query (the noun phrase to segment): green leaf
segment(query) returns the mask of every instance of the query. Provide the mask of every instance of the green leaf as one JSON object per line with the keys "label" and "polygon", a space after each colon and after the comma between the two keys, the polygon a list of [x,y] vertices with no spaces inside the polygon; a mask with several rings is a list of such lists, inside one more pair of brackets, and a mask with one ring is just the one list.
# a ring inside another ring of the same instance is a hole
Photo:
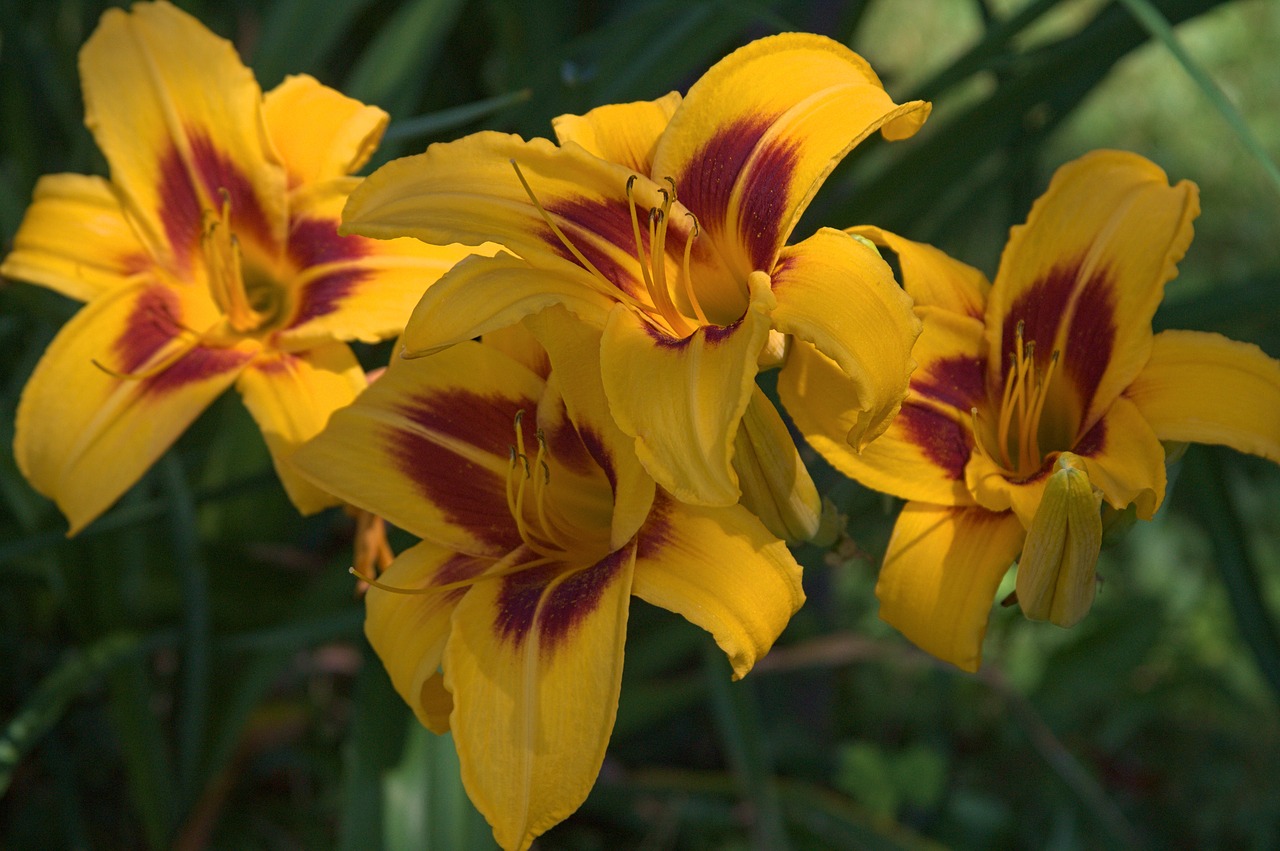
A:
{"label": "green leaf", "polygon": [[388,127],[383,140],[390,142],[400,142],[422,137],[436,136],[491,116],[503,110],[528,101],[532,91],[526,88],[413,118],[396,121]]}
{"label": "green leaf", "polygon": [[0,796],[8,788],[15,768],[25,753],[60,719],[72,700],[84,692],[105,673],[133,655],[142,653],[149,645],[141,636],[130,634],[114,634],[101,639],[83,651],[72,651],[39,685],[0,733]]}
{"label": "green leaf", "polygon": [[403,756],[398,766],[386,775],[383,785],[385,847],[391,851],[449,851],[453,849],[483,849],[495,847],[489,826],[468,799],[462,785],[460,765],[451,735],[436,736],[410,716]]}
{"label": "green leaf", "polygon": [[323,60],[345,37],[349,37],[356,17],[371,4],[371,0],[280,0],[269,7],[252,61],[258,79],[266,87],[273,87],[288,74],[317,73]]}
{"label": "green leaf", "polygon": [[1231,453],[1224,449],[1197,446],[1190,449],[1183,460],[1184,489],[1192,494],[1196,504],[1196,514],[1209,534],[1216,563],[1223,580],[1241,635],[1252,652],[1259,672],[1280,699],[1280,632],[1263,599],[1257,569],[1249,552],[1248,535],[1241,522],[1234,496],[1222,469],[1236,462]]}
{"label": "green leaf", "polygon": [[391,15],[365,50],[348,78],[344,89],[349,95],[365,102],[378,105],[395,115],[407,110],[417,101],[429,78],[436,54],[454,24],[463,4],[461,0],[418,0],[406,3]]}
{"label": "green leaf", "polygon": [[791,847],[784,820],[770,753],[767,746],[768,738],[762,728],[758,705],[750,683],[742,681],[731,683],[726,661],[719,650],[708,639],[704,645],[704,671],[711,694],[711,706],[717,729],[728,762],[738,780],[741,792],[753,808],[752,834],[755,847],[780,851]]}
{"label": "green leaf", "polygon": [[363,648],[363,665],[357,677],[353,705],[353,719],[344,758],[343,795],[338,848],[348,851],[361,851],[370,847],[370,838],[383,835],[383,775],[395,762],[402,749],[407,721],[417,723],[394,689],[380,661],[366,643]]}

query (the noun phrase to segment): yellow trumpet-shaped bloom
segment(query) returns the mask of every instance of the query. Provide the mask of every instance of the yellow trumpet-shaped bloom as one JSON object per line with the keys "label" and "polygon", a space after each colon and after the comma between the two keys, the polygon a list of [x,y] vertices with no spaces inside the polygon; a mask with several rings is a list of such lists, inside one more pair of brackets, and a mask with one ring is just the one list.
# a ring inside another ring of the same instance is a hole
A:
{"label": "yellow trumpet-shaped bloom", "polygon": [[319,486],[418,535],[423,541],[401,554],[368,590],[366,632],[398,691],[428,728],[453,731],[466,790],[504,848],[527,848],[534,838],[571,814],[586,797],[600,769],[616,713],[630,596],[680,613],[712,634],[741,677],[768,649],[803,600],[799,567],[784,546],[746,508],[683,506],[653,483],[607,409],[598,364],[600,333],[555,307],[532,320],[551,348],[544,354],[519,327],[460,344],[430,359],[395,359],[384,375],[296,455],[297,466]]}
{"label": "yellow trumpet-shaped bloom", "polygon": [[[859,454],[844,442],[856,393],[836,364],[817,352],[798,352],[779,389],[809,442],[840,470],[864,483],[908,500],[892,534],[877,588],[882,617],[926,650],[967,670],[977,670],[993,596],[1009,565],[1018,558],[1017,598],[1027,616],[1069,626],[1081,618],[1092,604],[1101,534],[1100,501],[1149,520],[1165,496],[1165,456],[1161,441],[1218,443],[1280,462],[1280,364],[1253,346],[1208,333],[1174,331],[1152,334],[1151,319],[1190,242],[1199,199],[1195,185],[1184,181],[1171,186],[1162,170],[1135,154],[1101,150],[1061,167],[1023,225],[1013,229],[995,281],[931,248],[870,227],[852,230],[895,252],[924,330],[912,353],[918,363],[904,407],[885,434]],[[794,409],[789,400],[802,396],[814,403]]]}
{"label": "yellow trumpet-shaped bloom", "polygon": [[110,167],[110,179],[62,173],[41,178],[0,274],[45,286],[87,303],[52,342],[21,396],[16,425],[15,456],[33,487],[57,501],[75,533],[111,505],[218,395],[234,383],[261,428],[285,488],[300,511],[314,511],[332,500],[293,472],[288,460],[294,449],[321,429],[331,411],[353,400],[365,381],[346,340],[374,341],[398,334],[423,290],[472,249],[426,246],[412,239],[386,242],[337,235],[339,212],[359,179],[348,175],[365,163],[384,131],[388,116],[303,76],[291,77],[265,96],[232,47],[185,13],[164,2],[108,10],[79,55],[87,123]]}
{"label": "yellow trumpet-shaped bloom", "polygon": [[[774,458],[750,459],[745,473],[734,466],[736,450],[756,439],[739,433],[753,403],[760,364],[777,365],[783,338],[831,357],[855,389],[857,415],[847,437],[860,448],[884,429],[904,398],[918,323],[890,270],[873,249],[840,231],[825,229],[793,245],[786,244],[798,219],[831,169],[861,140],[877,131],[890,140],[912,136],[930,111],[926,102],[895,104],[862,57],[821,36],[791,33],[754,41],[714,65],[683,97],[674,93],[652,102],[610,105],[553,122],[558,142],[483,132],[383,166],[353,195],[344,213],[344,229],[372,237],[414,236],[429,242],[501,242],[515,253],[462,263],[421,301],[403,336],[408,353],[431,353],[559,303],[602,333],[599,361],[611,412],[655,480],[683,502],[730,506],[744,496],[740,472],[780,493],[766,498],[745,497],[776,518],[775,532],[810,535],[818,506],[804,477],[789,448]],[[771,430],[778,414],[755,412],[752,429],[757,436]]]}

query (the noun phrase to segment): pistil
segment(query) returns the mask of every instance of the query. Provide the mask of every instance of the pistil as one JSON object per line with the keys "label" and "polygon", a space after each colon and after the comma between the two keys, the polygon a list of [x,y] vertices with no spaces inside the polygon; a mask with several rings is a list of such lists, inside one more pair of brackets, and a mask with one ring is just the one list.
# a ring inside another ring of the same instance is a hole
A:
{"label": "pistil", "polygon": [[245,286],[243,274],[242,255],[238,239],[231,227],[229,193],[224,189],[221,193],[223,202],[219,211],[205,210],[201,238],[201,242],[208,272],[211,295],[227,319],[229,325],[237,333],[249,333],[261,327],[265,317],[251,306]]}

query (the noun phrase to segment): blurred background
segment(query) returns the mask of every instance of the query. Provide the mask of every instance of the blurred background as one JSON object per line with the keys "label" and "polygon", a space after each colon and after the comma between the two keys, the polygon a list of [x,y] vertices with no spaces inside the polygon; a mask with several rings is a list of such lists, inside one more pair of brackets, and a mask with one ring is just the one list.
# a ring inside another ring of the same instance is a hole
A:
{"label": "blurred background", "polygon": [[[974,677],[928,659],[875,617],[874,576],[899,504],[844,480],[813,460],[814,478],[849,519],[836,546],[800,549],[809,599],[771,654],[740,684],[706,636],[674,615],[633,601],[618,721],[598,784],[581,811],[537,841],[542,849],[1277,848],[1280,840],[1280,469],[1259,460],[1195,446],[1170,470],[1171,494],[1160,514],[1105,548],[1099,570],[1106,582],[1089,617],[1072,631],[1025,621],[1016,608],[994,609],[983,671]],[[1280,356],[1280,186],[1249,145],[1280,157],[1280,4],[1258,0],[819,0],[561,0],[187,0],[177,3],[234,43],[265,89],[300,71],[391,112],[393,124],[374,164],[480,128],[548,136],[553,115],[684,89],[724,53],[758,36],[789,29],[826,33],[867,56],[896,100],[930,98],[936,110],[919,137],[896,145],[864,144],[829,179],[796,233],[869,222],[926,240],[993,275],[1010,226],[1021,221],[1056,166],[1097,146],[1133,149],[1200,187],[1204,214],[1155,325],[1218,331]],[[59,512],[23,482],[9,452],[16,399],[37,358],[77,305],[35,286],[0,284],[0,710],[0,848],[492,848],[489,830],[462,793],[452,742],[418,727],[361,637],[362,607],[349,574],[351,522],[337,511],[301,520],[283,496],[258,432],[235,394],[226,394],[115,508],[71,541]],[[83,123],[75,56],[107,2],[0,0],[0,248],[7,251],[39,174],[106,171]],[[1182,61],[1134,15],[1145,11],[1175,25]],[[1251,132],[1234,129],[1216,106],[1233,103]],[[1211,95],[1193,82],[1187,60],[1217,82]],[[361,350],[366,367],[386,363],[389,346]]]}

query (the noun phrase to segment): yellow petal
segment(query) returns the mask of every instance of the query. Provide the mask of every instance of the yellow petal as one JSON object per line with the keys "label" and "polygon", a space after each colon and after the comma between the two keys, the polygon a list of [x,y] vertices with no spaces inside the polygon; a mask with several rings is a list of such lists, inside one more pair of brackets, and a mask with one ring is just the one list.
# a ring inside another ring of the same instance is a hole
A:
{"label": "yellow petal", "polygon": [[1221,444],[1280,463],[1280,364],[1254,345],[1235,341],[1216,334],[1187,331],[1167,331],[1155,336],[1151,358],[1137,378],[1125,391],[1161,440]]}
{"label": "yellow petal", "polygon": [[689,90],[658,145],[651,174],[657,179],[674,178],[681,200],[694,213],[740,281],[752,271],[768,271],[800,215],[831,169],[861,140],[881,127],[887,139],[911,136],[928,115],[929,106],[922,101],[896,106],[864,59],[838,43],[818,35],[789,33],[756,40],[718,62]]}
{"label": "yellow petal", "polygon": [[895,525],[876,588],[881,617],[925,651],[970,673],[980,667],[982,643],[997,587],[1022,547],[1024,528],[1011,513],[992,513],[978,507],[944,507],[912,502],[905,506]]}
{"label": "yellow petal", "polygon": [[14,451],[20,469],[35,489],[55,500],[69,520],[72,535],[103,512],[148,469],[199,414],[228,387],[259,348],[253,341],[222,349],[195,347],[184,327],[205,327],[213,320],[213,306],[188,297],[191,293],[142,283],[108,291],[85,306],[55,337],[26,385],[17,410]]}
{"label": "yellow petal", "polygon": [[[395,688],[425,726],[440,734],[448,729],[447,711],[442,714],[442,702],[449,698],[443,691],[439,670],[453,610],[467,590],[466,586],[424,593],[398,593],[371,586],[366,595],[365,634],[382,661]],[[479,575],[494,564],[493,560],[462,555],[428,542],[422,542],[400,554],[377,580],[384,586],[412,592],[465,581]]]}
{"label": "yellow petal", "polygon": [[294,455],[294,466],[321,488],[416,535],[455,551],[479,556],[500,557],[521,544],[506,501],[510,446],[515,440],[516,412],[525,410],[523,429],[527,446],[537,446],[533,416],[544,388],[540,378],[494,349],[470,341],[429,358],[410,360],[394,358],[386,372],[350,406],[334,413],[324,431]]}
{"label": "yellow petal", "polygon": [[1138,374],[1151,353],[1151,318],[1192,237],[1192,221],[1199,211],[1197,188],[1186,180],[1171,187],[1164,172],[1141,156],[1117,151],[1095,151],[1059,169],[1046,192],[1033,207],[1026,224],[1012,230],[989,301],[986,320],[989,349],[989,384],[1002,389],[1019,322],[1024,325],[1024,340],[1035,343],[1037,367],[1044,371],[1054,350],[1061,355],[1044,415],[1069,442],[1085,434]]}
{"label": "yellow petal", "polygon": [[902,275],[902,285],[918,308],[937,308],[957,314],[982,320],[985,314],[987,295],[991,286],[982,272],[950,257],[933,246],[905,239],[893,233],[871,226],[860,226],[847,229],[849,233],[859,235],[882,247],[887,248],[897,255]]}
{"label": "yellow petal", "polygon": [[487,332],[482,336],[482,342],[487,346],[495,348],[544,379],[549,376],[551,365],[546,350],[524,321],[513,325]]}
{"label": "yellow petal", "polygon": [[187,269],[198,249],[202,209],[220,209],[223,189],[229,198],[237,236],[267,246],[278,245],[284,234],[285,174],[268,152],[261,111],[261,92],[251,72],[240,61],[232,45],[204,28],[196,19],[167,3],[136,4],[131,12],[109,8],[79,55],[87,124],[111,167],[111,175],[153,256],[179,271]]}
{"label": "yellow petal", "polygon": [[502,251],[492,258],[474,258],[460,263],[430,288],[413,311],[402,338],[403,348],[412,355],[428,354],[462,341],[508,327],[552,305],[562,304],[587,323],[602,329],[614,302],[594,292],[584,282],[587,273],[580,271],[566,274],[550,273]]}
{"label": "yellow petal", "polygon": [[295,506],[305,515],[338,503],[337,499],[304,479],[292,466],[291,457],[302,444],[319,434],[334,411],[351,403],[365,386],[364,372],[346,344],[339,343],[296,354],[274,353],[260,357],[240,374],[236,384],[246,406],[262,430],[277,474]]}
{"label": "yellow petal", "polygon": [[681,101],[679,92],[671,92],[658,100],[600,106],[582,115],[560,115],[551,122],[560,145],[576,143],[593,155],[624,166],[642,175],[649,175],[655,145]]}
{"label": "yellow petal", "polygon": [[598,776],[616,713],[635,554],[634,544],[580,570],[552,564],[474,585],[458,605],[444,658],[445,684],[455,700],[451,723],[468,796],[493,826],[496,843],[506,849],[526,849],[535,838],[574,812],[586,797]]}
{"label": "yellow petal", "polygon": [[822,514],[821,499],[784,422],[766,395],[757,386],[745,413],[735,441],[734,467],[742,490],[741,504],[758,517],[774,536],[792,542],[808,541],[817,534]]}
{"label": "yellow petal", "polygon": [[634,441],[618,427],[608,406],[601,375],[600,360],[601,332],[579,321],[562,307],[555,306],[529,318],[526,323],[544,344],[553,368],[552,375],[557,392],[562,395],[570,419],[595,463],[606,473],[613,495],[610,546],[616,550],[632,538],[648,516],[654,499],[655,489],[653,478],[642,467],[634,449]]}
{"label": "yellow petal", "polygon": [[288,77],[264,97],[263,107],[267,130],[279,159],[285,165],[291,186],[347,175],[360,169],[376,149],[388,122],[388,115],[379,108],[366,105],[320,83],[308,74]]}
{"label": "yellow petal", "polygon": [[664,495],[657,503],[649,523],[641,530],[633,593],[645,601],[677,613],[711,633],[731,662],[735,680],[742,677],[764,656],[805,599],[801,584],[801,569],[786,547],[742,506],[706,507],[681,504]]}
{"label": "yellow petal", "polygon": [[354,178],[332,180],[294,195],[286,254],[295,272],[288,282],[293,306],[291,319],[278,337],[280,347],[294,351],[334,340],[375,342],[399,335],[424,292],[458,262],[472,253],[493,254],[495,247],[434,246],[409,238],[382,240],[338,235],[339,216],[346,198],[359,181]]}
{"label": "yellow petal", "polygon": [[707,505],[733,505],[741,496],[732,463],[735,434],[755,387],[756,360],[769,335],[769,312],[775,303],[763,273],[751,278],[752,304],[740,321],[729,327],[706,326],[682,340],[663,336],[622,305],[615,308],[605,329],[601,347],[602,374],[609,406],[619,427],[636,440],[636,454],[655,480],[682,501]]}
{"label": "yellow petal", "polygon": [[1081,620],[1091,607],[1096,590],[1095,569],[1103,538],[1099,495],[1095,496],[1082,460],[1070,453],[1058,456],[1054,471],[1048,478],[1041,503],[1028,530],[1016,575],[1016,591],[1019,604],[1026,617],[1033,620],[1047,620],[1063,627],[1073,626]]}
{"label": "yellow petal", "polygon": [[[642,286],[625,187],[633,171],[600,159],[575,146],[563,150],[544,138],[527,142],[517,136],[484,131],[450,143],[432,145],[425,153],[392,161],[376,170],[353,192],[343,214],[344,231],[381,239],[408,235],[433,244],[496,242],[545,271],[571,276],[586,269],[548,222],[552,221],[571,245],[610,281],[597,283],[605,290],[619,288],[634,293]],[[656,185],[647,191],[656,197]]]}
{"label": "yellow petal", "polygon": [[982,396],[984,362],[976,355],[981,341],[981,324],[952,314],[939,314],[940,322],[928,318],[912,355],[922,363],[912,375],[911,390],[900,411],[882,434],[857,453],[846,439],[860,412],[849,401],[856,398],[855,388],[836,363],[808,344],[793,344],[787,363],[779,375],[778,389],[781,399],[808,443],[839,471],[872,488],[903,498],[943,505],[973,505],[973,497],[965,483],[965,471],[972,449],[971,417],[965,405]]}
{"label": "yellow petal", "polygon": [[846,409],[857,413],[845,439],[858,451],[883,432],[906,396],[908,379],[915,364],[910,353],[922,325],[913,313],[911,300],[897,284],[887,264],[874,251],[843,232],[825,228],[808,239],[784,250],[771,281],[778,302],[772,318],[776,329],[812,344],[839,365],[853,393],[842,400]]}
{"label": "yellow petal", "polygon": [[0,273],[9,278],[40,284],[77,300],[86,301],[102,292],[123,286],[149,270],[152,264],[145,248],[138,240],[109,183],[101,178],[71,174],[41,176],[35,187],[33,200],[13,238],[13,248],[0,267]]}

